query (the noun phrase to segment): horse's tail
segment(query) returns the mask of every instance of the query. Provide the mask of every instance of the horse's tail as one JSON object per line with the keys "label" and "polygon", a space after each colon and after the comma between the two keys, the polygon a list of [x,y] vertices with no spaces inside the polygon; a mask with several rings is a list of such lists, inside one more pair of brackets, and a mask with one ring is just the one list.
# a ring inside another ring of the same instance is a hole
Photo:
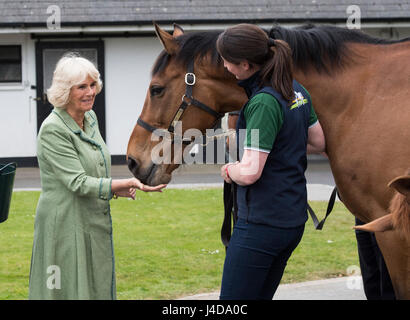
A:
{"label": "horse's tail", "polygon": [[388,185],[388,186],[397,190],[390,203],[389,210],[389,214],[386,215],[367,224],[355,227],[355,229],[371,232],[383,232],[392,229],[396,229],[402,237],[410,241],[410,170],[407,175],[400,176],[392,180]]}

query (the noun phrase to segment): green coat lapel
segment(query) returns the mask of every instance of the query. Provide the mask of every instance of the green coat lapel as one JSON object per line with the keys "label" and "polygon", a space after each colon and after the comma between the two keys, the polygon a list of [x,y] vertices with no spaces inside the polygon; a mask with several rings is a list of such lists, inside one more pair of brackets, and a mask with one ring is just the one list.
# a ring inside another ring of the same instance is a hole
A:
{"label": "green coat lapel", "polygon": [[73,118],[63,109],[59,108],[54,108],[53,111],[64,123],[72,132],[78,135],[81,139],[99,147],[102,147],[98,142],[94,140],[96,133],[95,127],[97,124],[97,120],[92,116],[90,112],[85,112],[84,125],[84,131],[80,128]]}

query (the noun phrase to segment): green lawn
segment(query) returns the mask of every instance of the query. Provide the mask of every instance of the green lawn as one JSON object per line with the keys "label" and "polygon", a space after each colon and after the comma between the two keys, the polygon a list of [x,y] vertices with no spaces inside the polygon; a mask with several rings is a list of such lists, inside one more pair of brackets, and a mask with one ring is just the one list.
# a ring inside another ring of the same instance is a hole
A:
{"label": "green lawn", "polygon": [[[222,189],[184,190],[169,189],[161,193],[138,193],[136,200],[119,199],[111,201],[114,232],[114,247],[116,259],[117,299],[172,299],[187,295],[218,290],[220,284],[225,251],[220,239],[220,229],[223,217]],[[358,265],[355,237],[352,228],[354,221],[353,216],[338,202],[332,214],[328,219],[322,231],[315,231],[310,219],[307,223],[303,239],[289,261],[282,283],[298,282],[346,275],[347,268],[352,265]],[[40,192],[15,192],[13,196],[9,219],[0,225],[0,299],[27,299],[29,267],[30,263],[35,209]],[[327,202],[311,202],[311,206],[322,217],[325,211]]]}

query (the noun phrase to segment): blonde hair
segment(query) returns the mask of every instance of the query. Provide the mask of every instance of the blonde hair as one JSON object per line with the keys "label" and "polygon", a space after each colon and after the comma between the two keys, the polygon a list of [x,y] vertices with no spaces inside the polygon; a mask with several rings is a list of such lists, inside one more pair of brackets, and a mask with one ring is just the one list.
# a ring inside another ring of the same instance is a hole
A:
{"label": "blonde hair", "polygon": [[99,72],[93,63],[75,53],[67,53],[58,62],[53,74],[52,85],[47,91],[47,96],[50,103],[57,108],[64,108],[70,102],[70,93],[72,87],[81,83],[89,76],[96,82],[97,94],[102,90],[102,83]]}

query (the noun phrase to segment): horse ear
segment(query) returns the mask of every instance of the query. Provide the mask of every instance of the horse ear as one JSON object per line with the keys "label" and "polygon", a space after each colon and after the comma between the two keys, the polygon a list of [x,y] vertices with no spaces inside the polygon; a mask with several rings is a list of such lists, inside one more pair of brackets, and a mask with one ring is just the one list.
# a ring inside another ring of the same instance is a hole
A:
{"label": "horse ear", "polygon": [[392,180],[388,185],[390,187],[392,187],[405,196],[409,199],[410,199],[410,175],[406,175],[404,176],[400,176]]}
{"label": "horse ear", "polygon": [[173,25],[174,29],[172,37],[173,36],[175,38],[184,34],[184,31],[182,27],[177,24],[174,23]]}
{"label": "horse ear", "polygon": [[155,22],[154,24],[155,30],[157,35],[161,42],[165,50],[168,54],[172,55],[176,53],[178,49],[178,45],[173,36],[164,30],[159,27]]}

